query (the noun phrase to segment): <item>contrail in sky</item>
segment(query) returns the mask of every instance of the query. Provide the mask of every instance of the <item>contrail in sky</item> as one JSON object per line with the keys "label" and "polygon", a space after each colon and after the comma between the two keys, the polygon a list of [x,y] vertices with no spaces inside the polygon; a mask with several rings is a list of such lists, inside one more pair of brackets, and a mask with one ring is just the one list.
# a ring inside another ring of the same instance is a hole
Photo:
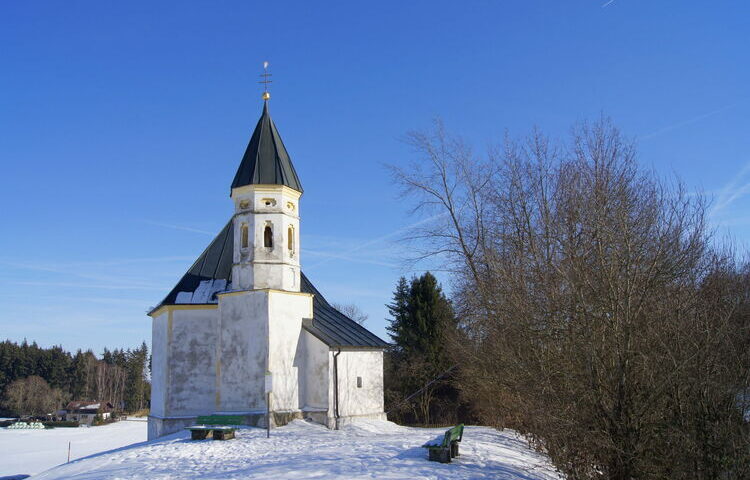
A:
{"label": "contrail in sky", "polygon": [[646,135],[640,137],[640,140],[644,140],[649,139],[675,129],[691,124],[725,111],[735,107],[742,102],[733,103],[707,113],[702,114],[687,120],[682,121],[668,126]]}
{"label": "contrail in sky", "polygon": [[[347,259],[345,257],[363,249],[383,242],[389,239],[397,236],[413,228],[435,220],[440,217],[446,215],[446,213],[440,213],[400,228],[385,235],[378,237],[366,242],[362,243],[357,246],[342,252],[342,255],[334,258],[345,260]],[[331,258],[327,258],[307,267],[310,268],[314,268],[328,262]]]}
{"label": "contrail in sky", "polygon": [[143,220],[143,223],[168,228],[186,231],[214,236],[216,233],[190,227],[172,224],[166,223],[156,222],[147,220]]}
{"label": "contrail in sky", "polygon": [[723,209],[727,207],[741,197],[750,193],[750,181],[748,181],[748,174],[750,174],[750,163],[747,163],[720,192],[715,205],[710,212],[710,215],[713,216]]}

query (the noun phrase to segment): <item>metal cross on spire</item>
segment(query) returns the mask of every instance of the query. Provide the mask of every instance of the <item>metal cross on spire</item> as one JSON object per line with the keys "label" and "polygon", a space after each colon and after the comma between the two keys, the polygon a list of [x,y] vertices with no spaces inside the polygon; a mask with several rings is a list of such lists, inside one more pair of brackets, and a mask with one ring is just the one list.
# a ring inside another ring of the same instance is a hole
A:
{"label": "metal cross on spire", "polygon": [[268,91],[268,84],[272,83],[272,80],[268,79],[273,75],[268,72],[269,61],[264,61],[263,66],[265,72],[259,76],[264,79],[258,82],[259,84],[264,84],[264,91],[262,95],[263,100],[266,101],[270,99],[270,94]]}

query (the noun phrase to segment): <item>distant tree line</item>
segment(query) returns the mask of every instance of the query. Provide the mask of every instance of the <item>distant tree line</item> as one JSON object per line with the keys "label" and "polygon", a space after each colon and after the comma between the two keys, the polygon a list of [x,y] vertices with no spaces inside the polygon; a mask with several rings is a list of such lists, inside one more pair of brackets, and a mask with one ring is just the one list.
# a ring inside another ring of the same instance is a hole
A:
{"label": "distant tree line", "polygon": [[[485,424],[516,429],[549,455],[558,469],[572,479],[750,479],[750,266],[732,246],[716,238],[707,226],[708,204],[700,195],[688,194],[679,182],[665,181],[636,163],[636,148],[605,118],[596,123],[574,126],[568,141],[552,141],[537,130],[521,141],[509,139],[486,155],[477,155],[459,138],[449,135],[439,123],[433,131],[411,133],[408,137],[418,156],[414,165],[394,169],[395,176],[431,220],[411,236],[423,247],[422,256],[431,256],[450,272],[457,329],[435,312],[428,322],[411,311],[417,307],[414,282],[400,281],[391,309],[394,350],[387,383],[399,396],[452,363],[459,365],[448,381],[470,408],[464,411]],[[433,363],[429,367],[410,363],[410,351]],[[444,332],[436,337],[434,328],[440,324]]]}
{"label": "distant tree line", "polygon": [[90,350],[86,351],[78,350],[74,355],[58,346],[47,348],[39,347],[35,342],[29,343],[25,340],[19,344],[6,340],[0,344],[0,404],[6,415],[41,415],[52,413],[71,400],[84,401],[109,402],[119,411],[133,412],[148,407],[150,398],[149,367],[149,352],[145,342],[138,348],[109,350],[105,348],[100,359]]}

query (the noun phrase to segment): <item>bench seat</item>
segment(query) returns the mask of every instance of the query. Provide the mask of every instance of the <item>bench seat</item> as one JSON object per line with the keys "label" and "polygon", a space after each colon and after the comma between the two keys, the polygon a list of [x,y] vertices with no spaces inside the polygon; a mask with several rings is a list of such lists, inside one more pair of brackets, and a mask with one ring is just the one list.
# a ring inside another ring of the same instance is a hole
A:
{"label": "bench seat", "polygon": [[208,438],[209,434],[215,440],[225,440],[235,438],[235,429],[243,424],[245,419],[243,416],[229,415],[213,415],[211,416],[200,416],[196,418],[197,425],[186,427],[191,433],[191,440],[200,440]]}
{"label": "bench seat", "polygon": [[225,440],[235,438],[235,428],[228,426],[218,426],[196,425],[197,426],[186,427],[191,433],[191,440],[197,440],[206,439],[210,434],[214,440]]}
{"label": "bench seat", "polygon": [[428,449],[428,457],[430,461],[438,461],[442,463],[450,463],[452,458],[459,456],[459,443],[462,439],[464,425],[460,424],[446,431],[444,435],[433,440],[427,442],[421,447]]}

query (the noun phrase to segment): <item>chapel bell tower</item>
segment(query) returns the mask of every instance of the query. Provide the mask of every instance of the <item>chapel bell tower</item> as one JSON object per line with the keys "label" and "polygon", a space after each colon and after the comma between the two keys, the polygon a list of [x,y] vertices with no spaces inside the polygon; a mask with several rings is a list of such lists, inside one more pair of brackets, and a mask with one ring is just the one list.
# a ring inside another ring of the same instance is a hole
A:
{"label": "chapel bell tower", "polygon": [[232,290],[269,289],[300,292],[299,202],[303,189],[284,145],[268,110],[268,91],[263,94],[264,103],[263,110],[231,186],[231,197],[234,203],[234,215],[233,219],[234,241],[232,276]]}

